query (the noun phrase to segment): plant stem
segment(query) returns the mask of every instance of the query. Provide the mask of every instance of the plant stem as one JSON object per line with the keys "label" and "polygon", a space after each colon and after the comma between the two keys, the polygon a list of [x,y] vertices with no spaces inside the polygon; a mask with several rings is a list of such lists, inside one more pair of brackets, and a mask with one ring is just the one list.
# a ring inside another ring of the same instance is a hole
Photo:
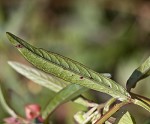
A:
{"label": "plant stem", "polygon": [[113,108],[112,108],[105,114],[95,123],[97,124],[102,124],[107,120],[116,112],[122,107],[127,104],[129,104],[129,101],[125,101],[120,103],[119,103],[113,106]]}
{"label": "plant stem", "polygon": [[4,97],[4,94],[3,93],[1,83],[0,85],[0,102],[2,106],[5,110],[7,112],[13,117],[17,117],[17,115],[13,109],[9,107],[9,106],[6,101]]}

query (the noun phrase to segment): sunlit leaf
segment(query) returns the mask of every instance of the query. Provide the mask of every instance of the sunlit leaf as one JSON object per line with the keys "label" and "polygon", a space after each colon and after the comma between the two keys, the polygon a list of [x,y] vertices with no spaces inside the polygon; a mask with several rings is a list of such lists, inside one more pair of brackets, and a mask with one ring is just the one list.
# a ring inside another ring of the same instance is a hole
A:
{"label": "sunlit leaf", "polygon": [[50,113],[51,115],[53,111],[61,104],[75,98],[76,97],[87,90],[88,89],[79,85],[73,84],[71,84],[67,86],[59,92],[52,98],[48,104],[44,109],[42,113],[42,116],[44,119],[48,117],[46,116],[50,116]]}
{"label": "sunlit leaf", "polygon": [[21,63],[9,61],[10,62],[8,62],[11,67],[12,67],[19,73],[31,80],[38,84],[47,88],[55,92],[58,92],[59,91],[67,85],[70,84],[53,76],[49,74],[47,74],[37,69],[21,64]]}
{"label": "sunlit leaf", "polygon": [[129,96],[130,97],[129,93],[121,86],[110,79],[92,70],[77,62],[63,56],[59,55],[55,53],[49,52],[45,50],[36,48],[19,38],[14,35],[10,33],[7,33],[7,35],[12,44],[15,46],[28,61],[38,68],[48,73],[55,75],[55,76],[60,78],[71,83],[73,83],[81,85],[91,89],[106,93],[117,99],[122,100],[120,101],[127,100]]}
{"label": "sunlit leaf", "polygon": [[127,111],[121,118],[118,123],[119,124],[135,124],[134,119],[133,121],[133,117],[131,117],[130,113]]}
{"label": "sunlit leaf", "polygon": [[145,62],[138,67],[132,74],[128,80],[126,86],[127,90],[130,91],[132,87],[133,88],[134,88],[139,80],[143,79],[149,76],[150,76],[150,58],[149,56],[147,60],[145,60]]}
{"label": "sunlit leaf", "polygon": [[2,87],[0,83],[0,102],[3,108],[4,110],[5,108],[5,111],[11,115],[13,117],[17,117],[17,115],[14,110],[9,107],[4,97]]}

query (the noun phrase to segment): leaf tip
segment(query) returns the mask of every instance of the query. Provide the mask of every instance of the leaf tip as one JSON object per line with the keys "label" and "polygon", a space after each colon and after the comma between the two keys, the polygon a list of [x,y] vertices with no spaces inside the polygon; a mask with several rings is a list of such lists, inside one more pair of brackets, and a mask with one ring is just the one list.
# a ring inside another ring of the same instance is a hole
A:
{"label": "leaf tip", "polygon": [[10,32],[6,32],[6,37],[7,35],[8,39],[13,36],[12,35]]}
{"label": "leaf tip", "polygon": [[16,63],[12,61],[8,61],[7,63],[11,66],[14,64],[12,63]]}
{"label": "leaf tip", "polygon": [[[6,35],[9,40],[14,46],[18,48],[22,48],[23,47],[20,43],[21,39],[13,34],[9,32],[6,32]],[[18,45],[18,43],[19,43],[19,44]]]}
{"label": "leaf tip", "polygon": [[16,36],[9,32],[6,32],[6,35],[10,42],[14,44],[15,42],[15,40],[13,40],[17,37]]}
{"label": "leaf tip", "polygon": [[10,32],[6,32],[6,36],[8,34],[12,34]]}

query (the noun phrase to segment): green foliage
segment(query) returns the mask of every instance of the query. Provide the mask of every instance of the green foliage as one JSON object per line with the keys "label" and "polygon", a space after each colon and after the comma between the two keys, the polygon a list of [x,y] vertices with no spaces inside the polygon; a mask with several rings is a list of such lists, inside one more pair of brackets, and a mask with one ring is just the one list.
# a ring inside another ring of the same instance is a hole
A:
{"label": "green foliage", "polygon": [[[5,99],[5,97],[4,97],[4,93],[3,94],[4,90],[2,91],[2,87],[0,83],[0,102],[3,107],[7,113],[9,113],[12,117],[16,117],[18,115],[14,112],[14,110],[9,107]],[[5,89],[3,88],[3,89]]]}
{"label": "green foliage", "polygon": [[134,100],[134,104],[135,104],[144,108],[148,111],[150,112],[150,104],[148,104],[142,100],[138,99],[136,99]]}
{"label": "green foliage", "polygon": [[132,74],[129,79],[128,78],[127,85],[126,86],[128,91],[130,91],[132,87],[133,88],[136,86],[137,82],[141,80],[142,79],[146,78],[146,77],[150,76],[150,58],[149,56],[147,60],[145,60],[145,62],[138,67]]}
{"label": "green foliage", "polygon": [[[49,117],[49,112],[51,115],[53,111],[61,104],[75,98],[77,96],[86,91],[87,91],[87,88],[79,86],[78,86],[75,84],[69,85],[69,83],[59,79],[49,74],[44,73],[44,72],[34,68],[28,66],[17,62],[9,61],[9,65],[16,70],[16,71],[24,76],[29,79],[40,85],[45,87],[55,92],[59,92],[58,94],[54,96],[55,97],[51,99],[45,108],[44,110],[43,108],[43,115],[42,113],[43,118],[47,118],[48,115]],[[89,105],[95,105],[89,103],[82,98],[78,97],[80,98],[75,99],[75,102],[79,104],[81,104],[87,107],[89,107]],[[109,77],[110,77],[110,74],[103,73],[105,74],[102,75]],[[68,85],[70,86],[67,86]],[[64,88],[65,87],[67,88]]]}
{"label": "green foliage", "polygon": [[127,111],[121,118],[118,123],[119,124],[135,124],[135,123],[129,112]]}
{"label": "green foliage", "polygon": [[[36,67],[41,70],[38,70],[16,62],[8,62],[16,71],[38,84],[45,87],[57,93],[51,99],[44,108],[42,112],[42,119],[44,119],[44,124],[46,124],[49,122],[49,118],[52,113],[57,107],[66,102],[73,100],[77,103],[80,103],[88,107],[90,106],[91,108],[87,113],[79,111],[74,117],[78,123],[86,123],[90,122],[100,124],[105,122],[111,124],[115,122],[115,118],[111,116],[118,111],[122,107],[128,104],[134,104],[142,107],[150,112],[150,101],[149,99],[134,93],[128,93],[132,87],[133,89],[138,81],[149,76],[150,74],[150,57],[140,66],[135,70],[129,79],[127,83],[127,91],[121,86],[114,81],[109,78],[111,76],[108,74],[102,74],[98,73],[79,63],[75,61],[55,53],[46,51],[46,50],[40,48],[36,48],[23,40],[10,33],[6,33],[10,41],[20,52],[26,59]],[[89,89],[96,90],[107,94],[112,96],[113,98],[109,99],[106,103],[98,105],[97,103],[91,104],[87,101],[78,97],[82,94]],[[9,113],[13,116],[17,116],[13,110],[8,106],[5,100],[1,88],[0,91],[0,98],[2,105],[8,113]],[[118,124],[128,124],[126,123],[134,124],[134,122],[129,112],[128,112],[123,115]],[[115,102],[119,99],[119,103]],[[103,113],[98,113],[101,111]]]}
{"label": "green foliage", "polygon": [[69,85],[55,95],[54,98],[52,98],[44,110],[42,114],[43,118],[45,119],[51,114],[52,114],[53,111],[61,104],[65,102],[70,101],[70,100],[75,98],[81,94],[82,93],[86,91],[88,89],[79,85],[73,84],[71,84]]}
{"label": "green foliage", "polygon": [[49,89],[55,92],[57,92],[61,90],[63,88],[69,84],[69,83],[59,79],[49,74],[47,74],[37,69],[30,67],[26,65],[21,64],[21,63],[9,61],[10,62],[8,62],[10,66],[16,70],[17,72],[21,74],[27,78],[28,78],[36,83]]}
{"label": "green foliage", "polygon": [[71,83],[73,83],[81,85],[91,89],[106,93],[122,101],[125,100],[127,100],[130,96],[126,90],[121,86],[110,79],[105,77],[102,75],[92,70],[77,62],[63,56],[59,55],[55,53],[49,52],[45,50],[36,48],[32,46],[26,42],[21,39],[10,33],[7,33],[7,35],[10,41],[21,53],[28,61],[38,68],[48,73],[55,75],[55,76],[67,81]]}
{"label": "green foliage", "polygon": [[[41,86],[36,85],[24,78],[9,67],[6,61],[13,60],[24,63],[24,59],[15,51],[7,41],[6,37],[4,32],[8,31],[19,36],[25,37],[31,41],[31,43],[44,48],[69,57],[87,65],[98,72],[108,71],[112,73],[113,77],[117,80],[119,84],[124,85],[124,83],[130,75],[134,68],[138,67],[138,63],[146,57],[149,56],[150,48],[149,35],[150,31],[149,26],[150,25],[149,16],[149,1],[118,1],[112,1],[108,0],[96,1],[89,0],[81,1],[80,0],[74,1],[65,0],[59,1],[55,0],[49,1],[50,0],[38,1],[33,0],[29,1],[25,0],[18,1],[14,0],[11,1],[5,0],[0,1],[0,62],[1,66],[0,73],[0,79],[4,84],[7,92],[8,92],[5,98],[14,109],[17,110],[20,115],[23,115],[24,111],[22,107],[29,103],[40,103],[41,107],[45,106],[46,102],[57,94],[48,89],[52,86],[53,80],[47,81],[45,76],[42,77],[41,84],[35,78],[34,82],[40,84]],[[80,106],[71,102],[64,107],[67,107],[66,113],[62,117],[61,114],[61,108],[56,112],[54,118],[50,120],[50,124],[54,120],[59,123],[63,122],[58,122],[58,116],[61,116],[63,120],[67,124],[74,124],[74,120],[71,118],[74,116],[74,112],[82,111]],[[149,105],[149,100],[142,97],[143,94],[148,97],[150,93],[149,88],[149,79],[145,80],[142,80],[143,84],[138,83],[138,88],[134,89],[134,92],[138,93],[142,96],[130,94],[132,99],[140,99]],[[104,94],[97,92],[86,92],[88,95],[87,99],[92,97],[94,104],[101,104],[103,100],[107,99]],[[145,120],[149,119],[149,112],[141,112],[141,109],[137,109],[133,114],[137,119],[137,123],[143,124]],[[5,110],[4,112],[0,105],[0,122],[6,115]],[[42,81],[52,84],[46,88],[43,88],[44,84]],[[90,105],[90,100],[86,100],[85,106]],[[105,107],[107,111],[112,108],[111,104],[110,107]],[[57,90],[53,89],[55,91],[59,92],[56,87]],[[76,102],[80,102],[78,98]],[[117,69],[120,68],[120,73]],[[53,76],[55,81],[56,76]],[[146,124],[150,123],[148,120]],[[60,83],[65,81],[61,80]],[[91,109],[92,105],[88,108]],[[6,97],[10,99],[8,101]],[[85,109],[83,113],[86,113]],[[103,110],[98,111],[102,112]]]}

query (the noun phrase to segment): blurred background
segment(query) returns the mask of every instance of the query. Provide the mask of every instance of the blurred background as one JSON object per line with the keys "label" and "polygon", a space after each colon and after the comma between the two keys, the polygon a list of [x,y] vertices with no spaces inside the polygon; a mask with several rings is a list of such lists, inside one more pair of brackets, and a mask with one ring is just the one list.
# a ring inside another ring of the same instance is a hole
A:
{"label": "blurred background", "polygon": [[[8,41],[5,32],[10,32],[29,42],[34,46],[44,48],[44,49],[58,53],[73,59],[82,63],[94,70],[101,73],[106,72],[111,73],[114,80],[124,86],[127,80],[135,68],[137,68],[150,54],[150,1],[146,0],[125,0],[123,1],[117,0],[43,0],[0,0],[0,75],[0,80],[6,89],[9,103],[20,115],[24,116],[24,105],[31,103],[38,103],[43,107],[55,93],[40,86],[27,79],[16,72],[6,63],[10,60],[17,61],[29,65],[29,64]],[[73,115],[80,110],[84,110],[83,107],[71,102],[69,102],[59,107],[54,114],[53,119],[54,124],[74,124]],[[136,120],[138,124],[144,123],[146,124],[150,124],[150,114],[142,108],[130,105],[122,109],[120,113],[124,112],[128,109]],[[135,93],[149,97],[150,97],[150,77],[140,82],[135,89],[131,90]],[[88,91],[86,94],[89,98],[98,103],[104,102],[110,97],[104,94],[92,91]],[[2,121],[4,117],[9,117],[8,113],[5,113],[0,105],[0,121]]]}

